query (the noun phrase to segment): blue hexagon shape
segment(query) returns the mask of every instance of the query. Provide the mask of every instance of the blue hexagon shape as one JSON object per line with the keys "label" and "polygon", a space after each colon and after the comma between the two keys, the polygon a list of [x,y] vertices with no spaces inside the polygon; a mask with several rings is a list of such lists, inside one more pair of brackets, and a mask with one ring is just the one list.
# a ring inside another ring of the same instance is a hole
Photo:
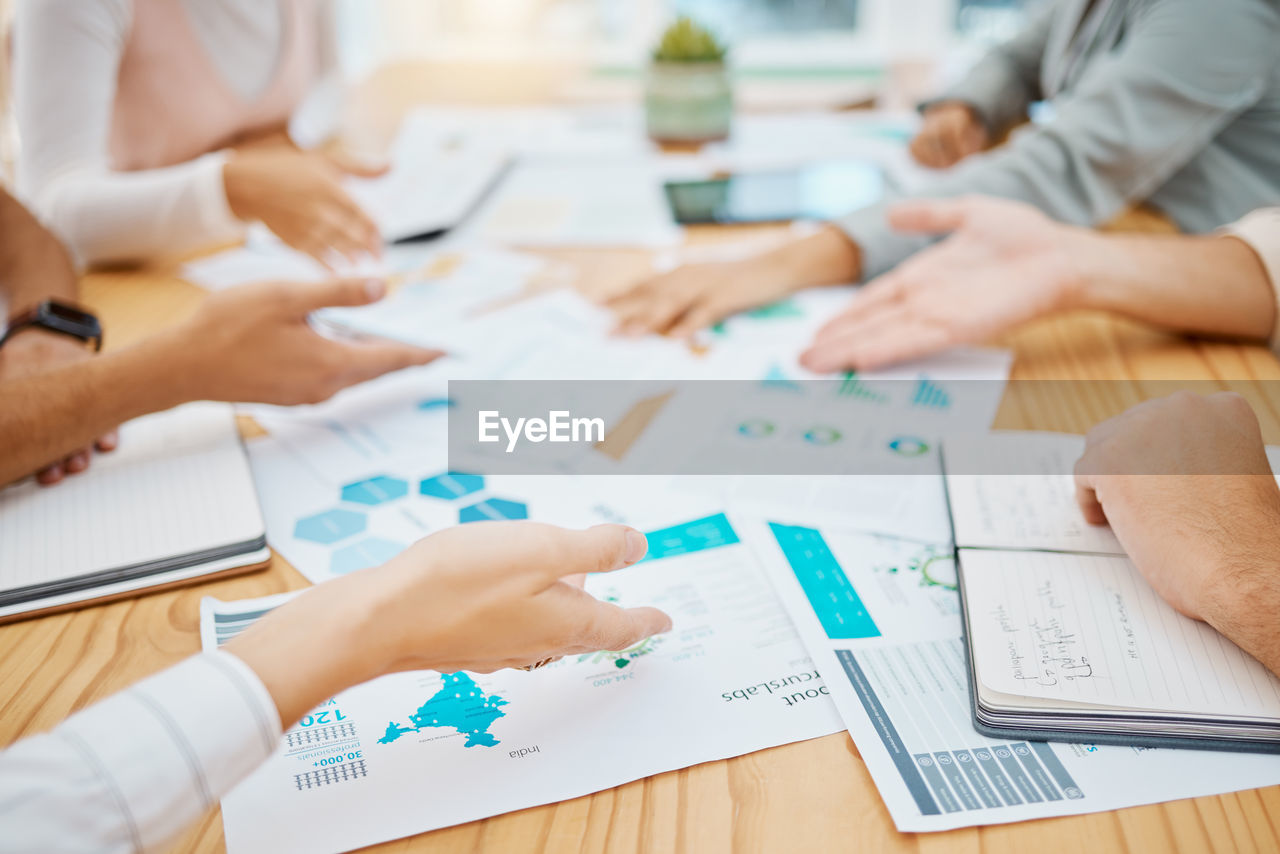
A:
{"label": "blue hexagon shape", "polygon": [[420,491],[422,495],[448,500],[452,500],[475,492],[484,488],[485,483],[483,475],[468,474],[456,472],[448,472],[422,480],[420,484]]}
{"label": "blue hexagon shape", "polygon": [[423,411],[432,411],[451,408],[455,405],[452,400],[446,397],[427,398],[417,404],[417,408]]}
{"label": "blue hexagon shape", "polygon": [[398,555],[405,548],[399,543],[374,537],[370,537],[348,546],[335,550],[331,558],[331,571],[337,574],[344,574],[379,565]]}
{"label": "blue hexagon shape", "polygon": [[301,519],[296,524],[294,534],[296,538],[323,544],[331,544],[363,531],[367,522],[366,517],[363,513],[340,509],[335,509]]}
{"label": "blue hexagon shape", "polygon": [[459,514],[459,523],[464,523],[488,520],[505,520],[528,519],[527,505],[516,501],[498,498],[490,498],[460,509]]}
{"label": "blue hexagon shape", "polygon": [[345,501],[373,506],[404,497],[408,491],[408,482],[387,476],[377,476],[344,486],[341,491],[341,497]]}

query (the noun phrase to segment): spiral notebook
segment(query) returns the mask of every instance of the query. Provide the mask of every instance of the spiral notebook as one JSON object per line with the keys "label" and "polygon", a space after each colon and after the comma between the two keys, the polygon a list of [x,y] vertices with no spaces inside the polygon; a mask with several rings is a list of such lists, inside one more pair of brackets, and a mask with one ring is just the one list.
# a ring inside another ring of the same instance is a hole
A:
{"label": "spiral notebook", "polygon": [[[955,472],[956,446],[943,446],[948,465],[947,492],[953,520],[962,609],[967,643],[973,719],[978,731],[995,737],[1280,753],[1280,679],[1210,626],[1182,615],[1161,598],[1136,569],[1109,528],[1087,525],[1076,507],[1070,466],[1083,449],[1083,438],[1050,434],[996,434],[979,440],[985,447],[965,456],[964,474]],[[984,457],[1020,463],[1001,474],[976,474],[971,462]]]}
{"label": "spiral notebook", "polygon": [[51,487],[42,487],[29,479],[0,491],[0,622],[206,578],[264,567],[270,559],[262,513],[232,408],[227,404],[195,403],[123,424],[118,451],[96,455],[89,470]]}

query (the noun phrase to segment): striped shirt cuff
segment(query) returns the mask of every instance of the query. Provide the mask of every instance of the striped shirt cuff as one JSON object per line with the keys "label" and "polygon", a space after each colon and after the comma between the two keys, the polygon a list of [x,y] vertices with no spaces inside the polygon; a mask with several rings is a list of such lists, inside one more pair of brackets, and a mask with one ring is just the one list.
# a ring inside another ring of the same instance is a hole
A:
{"label": "striped shirt cuff", "polygon": [[271,755],[281,735],[281,725],[274,702],[256,674],[236,657],[222,650],[200,654],[143,681],[70,719],[52,734],[73,745],[118,806],[137,849],[148,850],[173,837],[214,804]]}

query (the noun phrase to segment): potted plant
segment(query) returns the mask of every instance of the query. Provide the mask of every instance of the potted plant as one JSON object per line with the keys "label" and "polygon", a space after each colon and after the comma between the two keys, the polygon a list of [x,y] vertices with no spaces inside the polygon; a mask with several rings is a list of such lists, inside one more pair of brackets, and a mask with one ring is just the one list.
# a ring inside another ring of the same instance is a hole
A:
{"label": "potted plant", "polygon": [[731,126],[733,107],[732,89],[725,63],[727,50],[712,33],[689,18],[681,16],[666,30],[652,55],[645,92],[646,125],[650,137],[661,143],[701,143],[727,138]]}

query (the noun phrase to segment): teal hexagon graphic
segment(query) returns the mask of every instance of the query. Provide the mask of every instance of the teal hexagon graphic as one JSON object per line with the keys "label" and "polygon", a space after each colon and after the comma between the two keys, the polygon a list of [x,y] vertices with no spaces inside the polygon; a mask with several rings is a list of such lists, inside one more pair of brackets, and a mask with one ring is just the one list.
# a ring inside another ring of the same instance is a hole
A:
{"label": "teal hexagon graphic", "polygon": [[455,472],[447,472],[421,481],[419,490],[421,495],[448,500],[452,500],[478,491],[484,488],[485,484],[484,477],[480,475]]}
{"label": "teal hexagon graphic", "polygon": [[370,537],[351,545],[336,549],[331,556],[331,571],[336,574],[346,574],[382,564],[399,554],[405,548],[399,543],[375,537]]}
{"label": "teal hexagon graphic", "polygon": [[350,502],[373,506],[404,497],[408,492],[408,482],[395,478],[381,475],[341,487],[342,500]]}
{"label": "teal hexagon graphic", "polygon": [[359,533],[365,529],[367,521],[364,513],[341,509],[335,509],[301,519],[296,524],[294,534],[295,538],[328,545]]}
{"label": "teal hexagon graphic", "polygon": [[446,397],[427,398],[417,404],[417,408],[423,411],[433,411],[452,408],[454,404],[452,400]]}
{"label": "teal hexagon graphic", "polygon": [[490,498],[460,509],[459,514],[459,522],[464,523],[489,520],[515,520],[528,518],[528,509],[526,504],[516,501],[498,498]]}

